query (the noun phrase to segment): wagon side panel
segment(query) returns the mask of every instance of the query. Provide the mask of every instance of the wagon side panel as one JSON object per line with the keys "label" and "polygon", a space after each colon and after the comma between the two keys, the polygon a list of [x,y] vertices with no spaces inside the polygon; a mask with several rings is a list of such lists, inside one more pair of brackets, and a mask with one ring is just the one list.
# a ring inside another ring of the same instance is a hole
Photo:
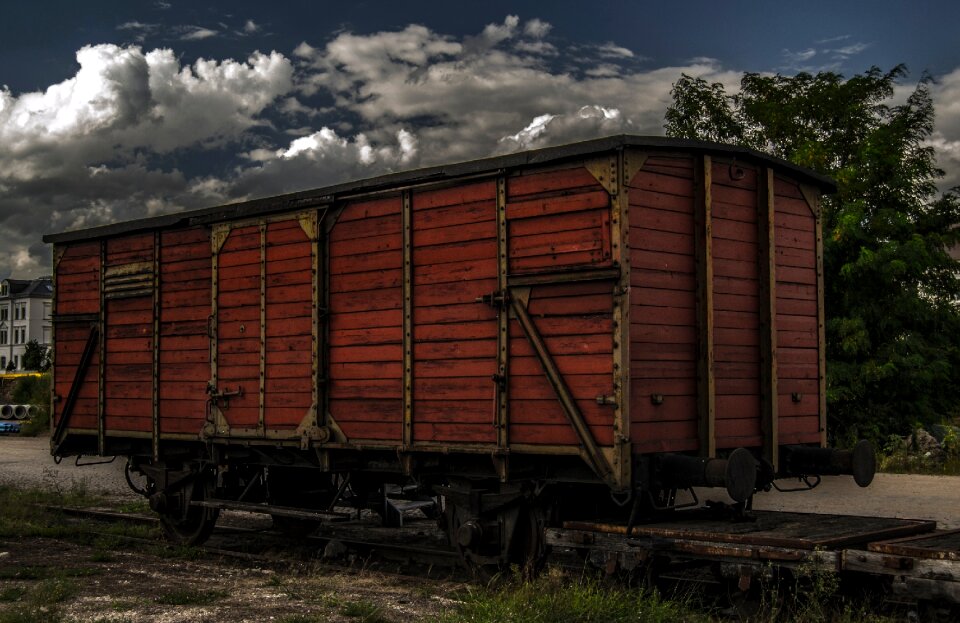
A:
{"label": "wagon side panel", "polygon": [[761,445],[760,380],[761,333],[760,312],[761,291],[758,240],[758,169],[732,162],[714,161],[712,167],[711,212],[713,279],[714,369],[716,400],[716,448],[756,447]]}
{"label": "wagon side panel", "polygon": [[538,337],[529,335],[513,315],[509,325],[509,438],[511,443],[561,447],[580,446],[581,442],[533,344],[538,338],[544,345],[543,351],[555,366],[560,380],[566,386],[593,440],[602,447],[613,444],[613,295],[614,279],[565,283],[559,280],[566,274],[612,267],[610,194],[585,165],[541,171],[529,171],[506,179],[505,205],[509,277],[523,278],[529,287],[511,287],[511,296],[523,302]]}
{"label": "wagon side panel", "polygon": [[211,312],[211,259],[210,234],[207,228],[186,229],[165,231],[160,234],[161,249],[159,255],[159,341],[158,345],[159,405],[159,431],[163,434],[198,434],[204,424],[208,382],[210,378],[210,341],[208,333],[208,319]]}
{"label": "wagon side panel", "polygon": [[104,428],[107,435],[140,434],[151,434],[153,429],[153,366],[154,332],[153,314],[154,272],[154,233],[146,233],[107,239],[106,246],[104,272],[105,357],[104,374]]}
{"label": "wagon side panel", "polygon": [[267,223],[265,228],[264,307],[264,411],[265,427],[271,431],[293,431],[310,415],[313,399],[313,368],[314,331],[312,311],[313,299],[313,272],[312,239],[296,217]]}
{"label": "wagon side panel", "polygon": [[401,196],[390,197],[355,201],[345,205],[328,237],[328,267],[329,309],[328,345],[329,411],[348,439],[398,442],[401,438],[402,406],[402,271]]}
{"label": "wagon side panel", "polygon": [[779,443],[819,443],[821,436],[819,365],[818,313],[817,268],[816,219],[812,208],[800,188],[793,180],[777,177],[775,181],[776,277],[777,367],[778,383]]}
{"label": "wagon side panel", "polygon": [[[55,289],[56,318],[54,349],[54,400],[52,405],[54,424],[59,424],[71,389],[75,387],[75,396],[67,425],[69,429],[97,429],[99,352],[96,332],[100,307],[100,242],[83,242],[66,245],[57,264]],[[84,369],[80,368],[84,352],[92,334],[93,340],[90,356]]]}
{"label": "wagon side panel", "polygon": [[477,299],[496,290],[498,269],[497,252],[496,183],[492,179],[444,188],[412,192],[410,197],[412,258],[412,346],[413,376],[412,443],[464,442],[469,443],[493,443],[497,438],[492,424],[495,386],[492,380],[497,371],[497,312]]}
{"label": "wagon side panel", "polygon": [[631,438],[636,452],[690,451],[698,449],[697,394],[697,269],[695,255],[695,204],[694,159],[687,155],[649,157],[629,183],[631,290]]}

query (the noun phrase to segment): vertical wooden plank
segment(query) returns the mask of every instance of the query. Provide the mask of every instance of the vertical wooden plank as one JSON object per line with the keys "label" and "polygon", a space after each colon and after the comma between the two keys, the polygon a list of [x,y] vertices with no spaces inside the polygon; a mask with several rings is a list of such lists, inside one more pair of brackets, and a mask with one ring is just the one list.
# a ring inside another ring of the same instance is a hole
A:
{"label": "vertical wooden plank", "polygon": [[[509,310],[505,300],[501,300],[498,310],[497,359],[497,377],[495,385],[496,399],[494,425],[496,429],[498,456],[496,460],[500,478],[504,481],[508,480],[507,457],[509,442],[509,414],[508,410],[509,402],[508,388],[509,384]],[[508,251],[509,247],[506,213],[506,176],[500,175],[497,179],[497,252],[498,256],[497,289],[501,295],[507,296]]]}
{"label": "vertical wooden plank", "polygon": [[308,216],[311,225],[309,234],[310,240],[311,264],[311,343],[312,347],[311,356],[311,388],[312,398],[311,402],[314,410],[315,424],[319,426],[324,420],[322,408],[320,368],[325,368],[325,344],[321,344],[320,321],[320,271],[322,267],[320,255],[319,240],[320,231],[318,214],[317,210],[312,210]]}
{"label": "vertical wooden plank", "polygon": [[698,365],[697,399],[700,452],[702,456],[711,457],[715,455],[716,445],[715,425],[716,413],[716,402],[714,368],[713,275],[711,185],[712,187],[712,164],[710,155],[701,155],[696,159],[695,174],[696,259],[697,277]]}
{"label": "vertical wooden plank", "polygon": [[765,166],[761,171],[758,187],[758,238],[760,289],[760,349],[761,430],[763,437],[763,456],[777,471],[779,456],[777,352],[776,267],[774,170]]}
{"label": "vertical wooden plank", "polygon": [[260,309],[259,325],[260,329],[259,338],[259,385],[258,408],[258,431],[261,436],[265,434],[265,389],[266,381],[265,377],[266,355],[266,236],[267,224],[265,219],[261,219],[259,224],[260,244],[260,289],[259,293]]}
{"label": "vertical wooden plank", "polygon": [[55,419],[58,403],[56,399],[56,368],[57,322],[53,319],[57,319],[58,283],[58,268],[66,247],[53,244],[52,249],[52,274],[53,296],[51,302],[51,336],[50,359],[50,407],[48,416],[49,420],[49,431],[56,431]]}
{"label": "vertical wooden plank", "polygon": [[99,361],[98,384],[97,428],[98,442],[98,455],[105,456],[105,410],[106,344],[106,325],[107,315],[104,288],[104,276],[106,264],[106,239],[101,239],[100,245],[99,294],[100,313],[99,318]]}
{"label": "vertical wooden plank", "polygon": [[629,195],[628,185],[631,177],[642,164],[643,156],[632,150],[619,151],[617,181],[611,201],[611,215],[609,220],[611,245],[611,255],[614,265],[620,265],[620,274],[613,297],[613,321],[612,362],[614,395],[613,448],[613,461],[614,477],[622,491],[632,486],[632,451],[630,431],[630,374],[630,310],[631,306],[629,235]]}
{"label": "vertical wooden plank", "polygon": [[827,413],[826,392],[826,347],[825,324],[824,274],[823,225],[822,212],[819,208],[819,194],[813,200],[815,205],[811,206],[814,210],[815,220],[817,303],[818,351],[818,380],[819,402],[819,421],[820,443],[821,447],[827,447],[827,430],[826,421]]}
{"label": "vertical wooden plank", "polygon": [[159,461],[160,455],[159,445],[160,441],[159,385],[160,370],[159,365],[161,312],[160,299],[161,291],[160,268],[161,239],[159,230],[154,232],[153,273],[153,308],[152,369],[152,448],[154,461]]}
{"label": "vertical wooden plank", "polygon": [[401,221],[402,225],[402,286],[403,308],[402,331],[403,367],[403,387],[402,391],[403,411],[402,445],[406,450],[413,445],[413,308],[412,217],[411,193],[408,189],[402,193]]}

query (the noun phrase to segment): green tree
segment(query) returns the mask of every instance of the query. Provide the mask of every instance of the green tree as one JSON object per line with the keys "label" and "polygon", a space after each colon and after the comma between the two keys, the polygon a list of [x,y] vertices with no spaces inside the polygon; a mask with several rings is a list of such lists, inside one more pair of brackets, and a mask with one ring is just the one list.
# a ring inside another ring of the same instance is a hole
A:
{"label": "green tree", "polygon": [[36,339],[32,339],[26,343],[23,357],[22,358],[22,367],[26,370],[45,372],[50,366],[49,348],[40,345]]}
{"label": "green tree", "polygon": [[958,265],[946,251],[959,240],[960,202],[956,189],[940,194],[935,183],[943,177],[930,142],[935,113],[927,77],[922,78],[902,104],[894,103],[894,90],[907,74],[903,65],[886,72],[875,68],[847,79],[834,72],[801,73],[794,76],[743,74],[739,91],[730,95],[723,85],[684,75],[673,87],[673,101],[664,118],[667,135],[737,144],[765,152],[832,177],[838,184],[838,193],[823,200],[825,295],[827,323],[828,409],[831,432],[844,440],[858,435],[876,438],[955,415],[960,401],[960,328]]}

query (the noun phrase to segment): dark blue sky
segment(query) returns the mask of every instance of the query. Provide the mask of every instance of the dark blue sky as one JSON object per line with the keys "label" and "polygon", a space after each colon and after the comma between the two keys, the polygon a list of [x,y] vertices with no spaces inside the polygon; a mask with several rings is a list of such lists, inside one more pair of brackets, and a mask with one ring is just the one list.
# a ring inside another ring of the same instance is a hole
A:
{"label": "dark blue sky", "polygon": [[[399,29],[413,22],[456,37],[475,34],[480,25],[502,21],[505,15],[516,14],[522,19],[537,17],[553,24],[552,36],[571,42],[613,42],[626,47],[658,66],[678,65],[693,57],[713,57],[731,68],[746,71],[791,71],[784,50],[798,52],[823,45],[866,44],[867,49],[842,64],[844,73],[859,72],[873,64],[886,68],[904,62],[918,77],[923,70],[939,76],[960,64],[957,30],[960,19],[960,3],[947,1],[901,2],[886,0],[851,2],[808,0],[801,2],[752,2],[742,1],[590,2],[562,0],[539,2],[489,0],[482,2],[269,2],[244,0],[196,5],[180,1],[109,2],[104,0],[33,2],[4,0],[0,27],[0,81],[16,92],[39,89],[73,75],[76,68],[72,53],[85,44],[134,42],[131,31],[119,31],[116,26],[134,21],[161,26],[142,42],[146,47],[174,46],[185,63],[198,57],[245,58],[254,47],[288,53],[302,40],[317,45],[342,29],[361,34]],[[168,28],[186,24],[223,31],[241,27],[248,18],[263,26],[264,31],[254,39],[226,36],[186,42]]]}

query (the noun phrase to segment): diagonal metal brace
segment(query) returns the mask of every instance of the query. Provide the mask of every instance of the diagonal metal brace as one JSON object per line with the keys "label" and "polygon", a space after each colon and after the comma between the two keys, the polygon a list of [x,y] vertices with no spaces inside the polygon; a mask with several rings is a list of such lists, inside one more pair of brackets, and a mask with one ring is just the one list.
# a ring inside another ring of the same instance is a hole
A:
{"label": "diagonal metal brace", "polygon": [[508,301],[514,313],[543,368],[545,373],[559,400],[566,416],[579,438],[583,457],[600,478],[611,486],[617,487],[612,467],[591,433],[576,402],[537,328],[520,298],[511,296]]}
{"label": "diagonal metal brace", "polygon": [[93,323],[67,397],[61,410],[60,418],[51,438],[51,442],[54,446],[52,454],[56,454],[63,441],[62,437],[68,423],[77,399],[93,354],[99,344],[99,327]]}

